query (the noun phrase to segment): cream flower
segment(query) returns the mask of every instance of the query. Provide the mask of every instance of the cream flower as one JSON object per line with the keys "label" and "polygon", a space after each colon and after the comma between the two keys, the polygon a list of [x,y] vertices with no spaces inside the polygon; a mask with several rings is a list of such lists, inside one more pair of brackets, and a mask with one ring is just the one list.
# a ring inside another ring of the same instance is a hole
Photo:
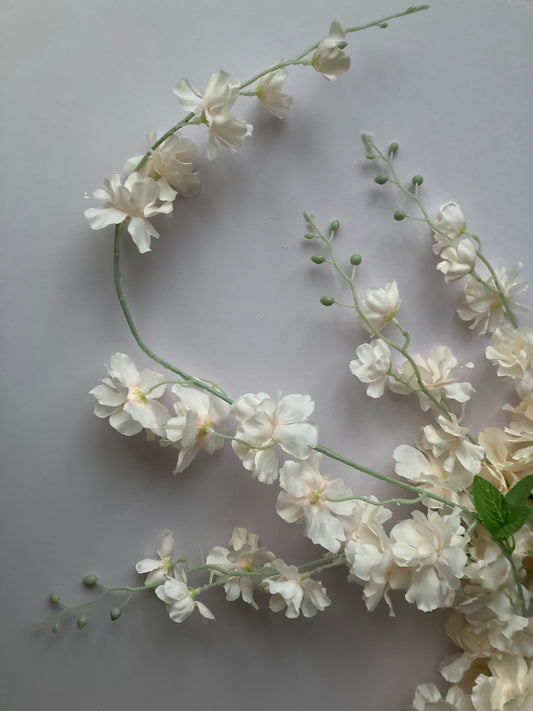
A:
{"label": "cream flower", "polygon": [[473,475],[478,474],[481,468],[481,463],[485,453],[482,447],[467,440],[468,428],[460,426],[455,415],[450,415],[450,419],[440,414],[437,419],[440,426],[440,433],[432,425],[428,425],[423,428],[425,441],[432,451],[433,455],[441,461],[443,467],[450,475],[454,472],[457,462],[468,472]]}
{"label": "cream flower", "polygon": [[161,374],[148,370],[139,373],[130,357],[121,353],[116,353],[111,358],[107,370],[110,377],[103,380],[103,384],[97,386],[89,392],[98,400],[94,410],[96,416],[102,418],[109,417],[110,426],[128,437],[139,433],[143,428],[159,436],[163,435],[163,428],[169,416],[168,410],[157,400],[164,394],[166,385],[156,386],[165,378]]}
{"label": "cream flower", "polygon": [[446,283],[451,283],[462,278],[474,270],[476,262],[476,255],[474,246],[470,240],[466,239],[461,239],[456,242],[456,244],[444,247],[440,253],[442,261],[438,263],[436,268],[444,274]]}
{"label": "cream flower", "polygon": [[285,67],[264,76],[259,83],[256,91],[259,99],[262,105],[265,110],[278,118],[283,119],[286,115],[293,102],[293,98],[281,91],[282,86],[288,76],[288,72]]}
{"label": "cream flower", "polygon": [[359,346],[356,351],[356,359],[352,360],[349,365],[352,373],[363,383],[369,383],[366,392],[369,397],[376,398],[383,396],[384,389],[391,366],[391,354],[388,345],[380,339],[375,339],[369,343],[365,343]]}
{"label": "cream flower", "polygon": [[331,604],[325,589],[320,582],[301,576],[296,566],[290,566],[280,559],[275,559],[270,565],[281,574],[264,580],[264,586],[272,595],[269,606],[272,611],[278,612],[286,608],[286,618],[297,618],[301,611],[304,617],[313,617],[318,611],[322,611]]}
{"label": "cream flower", "polygon": [[[393,452],[396,473],[401,477],[429,491],[454,502],[467,506],[471,497],[459,496],[459,492],[463,492],[471,486],[474,476],[467,468],[455,466],[451,472],[445,470],[442,464],[429,452],[423,451],[409,445],[399,445]],[[435,500],[427,498],[423,501],[426,506],[433,508],[442,508],[442,504]]]}
{"label": "cream flower", "polygon": [[[373,287],[367,290],[366,299],[361,305],[361,310],[365,318],[375,329],[379,331],[390,321],[395,317],[400,305],[400,298],[396,280],[386,284],[385,288],[379,288]],[[373,332],[366,322],[360,318],[359,320],[362,326],[371,333]]]}
{"label": "cream flower", "polygon": [[[173,199],[170,195],[174,192],[184,198],[191,198],[197,195],[200,187],[198,173],[194,171],[194,163],[197,153],[197,149],[194,143],[177,131],[169,137],[153,151],[139,172],[140,176],[153,178],[159,183],[161,200]],[[125,169],[128,174],[133,170],[144,156],[136,156],[129,159],[126,164]],[[151,132],[146,136],[149,148],[156,143],[158,135],[154,132]]]}
{"label": "cream flower", "polygon": [[217,141],[233,152],[242,146],[245,137],[252,135],[253,126],[233,116],[229,113],[239,94],[240,81],[232,78],[224,70],[220,70],[210,77],[204,95],[193,88],[188,80],[182,79],[174,90],[184,110],[200,115],[209,128],[209,136],[207,157],[212,160],[218,153]]}
{"label": "cream flower", "polygon": [[97,199],[103,201],[104,208],[88,208],[84,213],[92,229],[98,230],[113,224],[119,224],[127,219],[127,229],[140,253],[144,253],[150,250],[151,237],[159,238],[159,234],[148,219],[158,214],[168,214],[173,210],[172,201],[176,196],[176,192],[171,189],[165,189],[162,195],[160,184],[151,178],[145,178],[135,172],[128,177],[122,186],[120,174],[115,174],[110,180],[104,179],[105,189],[98,189],[91,194]]}
{"label": "cream flower", "polygon": [[337,516],[350,516],[354,508],[354,501],[334,502],[326,499],[340,499],[349,497],[353,494],[341,479],[331,480],[320,473],[319,468],[322,456],[314,451],[305,462],[286,462],[280,471],[280,485],[282,489],[278,497],[276,508],[277,512],[283,520],[293,523],[305,520],[306,526],[305,534],[315,543],[322,546],[331,552],[337,552],[341,544],[346,538],[343,523]]}
{"label": "cream flower", "polygon": [[137,573],[142,574],[148,573],[144,583],[147,586],[158,585],[162,584],[170,573],[174,548],[174,535],[166,532],[156,552],[159,558],[157,559],[143,559],[136,564],[136,569]]}
{"label": "cream flower", "polygon": [[345,46],[345,39],[346,35],[339,22],[335,21],[331,23],[328,37],[320,43],[311,60],[311,65],[327,79],[332,81],[337,79],[339,75],[349,69],[351,61],[349,56],[339,48],[339,44]]}
{"label": "cream flower", "polygon": [[533,373],[533,329],[521,328],[516,329],[503,327],[495,331],[492,338],[492,343],[487,347],[485,352],[487,359],[491,360],[495,366],[498,366],[497,374],[502,377],[523,378]]}
{"label": "cream flower", "polygon": [[241,460],[244,467],[262,482],[271,484],[277,478],[279,470],[279,459],[273,445],[278,444],[283,451],[299,459],[306,459],[317,444],[318,438],[318,429],[306,421],[314,409],[314,404],[309,395],[288,395],[276,401],[272,399],[265,393],[256,394],[246,394],[233,403],[231,410],[239,424],[235,436],[240,441],[232,441],[233,449]]}
{"label": "cream flower", "polygon": [[[500,295],[496,293],[471,277],[465,284],[465,298],[457,305],[457,312],[460,318],[465,321],[472,321],[469,329],[476,329],[482,334],[495,331],[504,321],[505,316]],[[527,283],[516,281],[523,264],[519,263],[508,269],[501,267],[495,270],[499,282],[506,299],[513,310],[523,310],[523,307],[514,301],[515,295],[527,289]]]}
{"label": "cream flower", "polygon": [[533,665],[522,657],[503,655],[502,657],[490,659],[487,664],[491,675],[480,674],[476,679],[472,694],[472,701],[476,711],[528,711],[533,708]]}
{"label": "cream flower", "polygon": [[[249,532],[244,528],[235,527],[229,543],[230,549],[216,545],[207,555],[206,563],[226,570],[245,571],[249,573],[266,566],[276,557],[264,547],[259,547],[259,540],[257,535]],[[258,587],[261,577],[250,575],[232,577],[214,570],[215,577],[225,579],[224,587],[227,601],[235,601],[240,597],[256,609],[259,609],[253,598],[254,589]]]}
{"label": "cream flower", "polygon": [[193,386],[177,384],[172,386],[172,391],[180,400],[173,406],[178,416],[170,418],[166,423],[165,438],[160,442],[164,446],[171,445],[179,449],[178,459],[174,473],[181,473],[188,467],[199,452],[203,450],[211,454],[223,447],[224,442],[223,438],[217,436],[216,432],[229,415],[230,408],[227,403]]}
{"label": "cream flower", "polygon": [[461,524],[459,512],[456,510],[451,514],[443,516],[431,510],[426,517],[421,511],[413,511],[411,520],[405,520],[395,525],[391,531],[392,551],[394,560],[398,566],[410,568],[412,575],[412,581],[406,593],[406,601],[415,603],[421,611],[430,611],[438,608],[449,607],[453,604],[456,592],[460,586],[460,580],[463,576],[467,558],[464,548],[466,544],[465,530]]}
{"label": "cream flower", "polygon": [[[460,365],[448,346],[437,346],[431,350],[426,360],[419,354],[414,354],[413,359],[419,370],[424,385],[438,401],[448,398],[460,403],[468,402],[474,389],[469,382],[458,382],[454,372],[462,368],[471,368],[475,366],[470,362]],[[389,386],[392,391],[401,394],[407,394],[418,387],[418,383],[412,365],[406,360],[395,374],[400,380],[396,379],[394,375],[389,380]],[[433,404],[424,392],[417,392],[421,409],[425,411],[429,410]]]}
{"label": "cream flower", "polygon": [[433,246],[433,250],[435,254],[439,254],[443,248],[456,245],[458,238],[466,231],[466,223],[461,209],[457,203],[452,200],[441,206],[439,214],[433,222],[438,231],[434,233],[435,242]]}
{"label": "cream flower", "polygon": [[188,587],[186,575],[182,564],[175,565],[172,577],[167,577],[164,583],[155,589],[156,596],[166,604],[170,619],[179,624],[192,614],[196,609],[203,618],[214,620],[214,615],[204,604],[196,600],[196,589]]}
{"label": "cream flower", "polygon": [[444,699],[434,683],[420,684],[416,689],[414,698],[412,704],[407,711],[475,711],[470,698],[458,687],[451,687],[448,691]]}

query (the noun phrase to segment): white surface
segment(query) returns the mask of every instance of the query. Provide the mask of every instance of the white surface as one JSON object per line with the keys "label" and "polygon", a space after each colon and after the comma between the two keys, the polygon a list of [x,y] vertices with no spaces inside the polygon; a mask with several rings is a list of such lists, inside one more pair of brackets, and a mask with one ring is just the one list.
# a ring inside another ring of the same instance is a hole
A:
{"label": "white surface", "polygon": [[[174,530],[180,551],[194,558],[227,540],[235,524],[257,531],[266,545],[290,562],[301,562],[318,553],[296,527],[280,521],[273,512],[277,491],[252,481],[228,448],[214,460],[202,456],[180,479],[170,476],[176,454],[136,437],[128,440],[94,417],[88,391],[105,375],[104,364],[115,351],[129,352],[140,367],[152,367],[129,336],[112,285],[112,229],[92,233],[83,216],[84,196],[143,149],[147,130],[164,131],[183,115],[171,89],[184,76],[202,90],[211,73],[222,67],[241,80],[325,36],[332,18],[352,26],[404,8],[400,0],[332,0],[312,8],[305,2],[141,2],[134,0],[71,2],[25,0],[3,3],[2,17],[3,351],[3,485],[1,526],[4,555],[1,709],[141,710],[156,705],[192,709],[321,709],[331,704],[373,711],[405,708],[417,683],[438,679],[438,664],[450,650],[441,627],[446,614],[424,615],[396,598],[397,617],[389,620],[385,606],[367,615],[358,585],[346,583],[341,569],[323,576],[334,605],[312,620],[292,620],[225,601],[218,591],[205,599],[218,618],[213,624],[194,618],[179,626],[171,624],[161,603],[150,596],[132,601],[117,624],[107,621],[107,603],[91,613],[88,628],[77,632],[74,617],[58,636],[30,628],[30,618],[47,616],[46,596],[53,589],[72,602],[85,596],[78,580],[93,570],[108,584],[137,584],[133,563],[153,552],[164,530]],[[309,392],[315,400],[321,442],[390,474],[393,446],[415,441],[424,419],[412,401],[391,396],[371,402],[346,367],[363,335],[347,312],[319,306],[323,293],[343,294],[332,272],[308,262],[315,250],[304,239],[303,209],[314,211],[321,226],[337,216],[343,225],[337,241],[341,255],[362,252],[361,289],[397,278],[402,296],[402,320],[413,332],[413,348],[426,352],[433,344],[448,343],[465,362],[484,347],[453,314],[460,285],[446,286],[435,269],[428,231],[412,222],[395,223],[390,216],[402,202],[392,188],[375,186],[376,165],[364,160],[360,132],[371,129],[382,146],[394,138],[401,143],[398,166],[405,179],[422,172],[426,202],[433,210],[452,197],[459,201],[495,265],[525,261],[525,279],[532,280],[530,204],[533,84],[533,2],[437,0],[429,11],[350,37],[351,71],[331,84],[310,69],[294,69],[286,87],[295,99],[286,122],[264,115],[251,100],[240,100],[236,113],[254,124],[254,134],[237,156],[225,152],[214,162],[199,158],[202,195],[176,205],[174,221],[158,220],[161,238],[144,257],[129,244],[123,250],[123,285],[141,335],[157,353],[193,373],[219,381],[234,397],[247,391]],[[494,422],[508,389],[485,364],[474,374],[478,395],[470,411],[475,431]],[[327,468],[363,493],[388,491],[371,480],[333,464]],[[206,146],[199,129],[189,134]]]}

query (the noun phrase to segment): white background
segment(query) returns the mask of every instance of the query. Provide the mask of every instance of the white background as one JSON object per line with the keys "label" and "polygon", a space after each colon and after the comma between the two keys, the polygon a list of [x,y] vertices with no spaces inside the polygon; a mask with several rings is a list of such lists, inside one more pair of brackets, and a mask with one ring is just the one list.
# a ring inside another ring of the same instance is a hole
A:
{"label": "white background", "polygon": [[[261,486],[242,469],[230,448],[213,459],[203,455],[179,478],[171,476],[176,454],[138,437],[125,439],[92,414],[93,400],[87,393],[105,376],[104,364],[115,351],[130,353],[140,368],[153,367],[129,335],[114,293],[112,279],[112,229],[93,233],[83,218],[84,196],[143,149],[147,130],[164,131],[184,115],[171,89],[185,76],[202,91],[210,75],[221,67],[242,80],[326,36],[333,18],[349,27],[404,9],[401,0],[334,0],[311,7],[307,2],[89,0],[85,2],[4,0],[2,14],[2,195],[3,425],[2,476],[3,616],[0,707],[6,711],[30,709],[139,710],[154,706],[192,709],[321,709],[329,705],[377,711],[405,708],[417,683],[438,679],[438,663],[452,650],[442,630],[446,613],[423,615],[395,596],[396,618],[388,618],[386,606],[366,614],[360,589],[339,569],[322,576],[334,605],[314,619],[290,621],[267,610],[226,603],[220,590],[204,598],[218,619],[210,624],[195,616],[180,626],[170,623],[163,605],[148,593],[132,601],[116,624],[108,621],[108,602],[90,612],[88,626],[80,633],[72,616],[55,638],[49,628],[31,629],[30,619],[51,614],[46,595],[53,590],[69,601],[86,599],[80,578],[95,571],[106,584],[138,584],[134,562],[153,553],[164,531],[174,530],[179,553],[198,559],[214,545],[225,545],[235,524],[250,528],[276,554],[296,564],[320,555],[318,549],[275,515],[276,487]],[[292,70],[287,86],[295,101],[285,122],[264,114],[255,100],[239,100],[233,112],[254,124],[254,133],[236,156],[224,151],[214,163],[205,159],[205,136],[199,128],[187,134],[199,142],[202,195],[176,205],[174,220],[156,219],[161,236],[149,254],[139,256],[129,239],[123,250],[123,285],[141,335],[158,354],[190,372],[219,381],[233,397],[252,391],[311,393],[322,442],[367,465],[391,474],[393,446],[415,442],[425,420],[412,400],[389,395],[371,402],[347,367],[364,335],[348,310],[322,308],[318,300],[325,292],[347,298],[331,270],[308,261],[316,249],[304,240],[303,209],[313,211],[322,226],[339,217],[338,250],[345,262],[353,251],[361,252],[360,289],[397,279],[402,297],[401,320],[412,332],[413,348],[424,353],[439,343],[451,345],[461,361],[480,357],[487,341],[472,335],[453,313],[462,285],[446,286],[436,270],[429,231],[417,223],[392,221],[392,212],[404,202],[391,186],[375,186],[376,165],[365,159],[360,133],[371,129],[382,147],[399,140],[398,168],[407,183],[414,173],[424,174],[423,196],[432,213],[455,197],[495,265],[525,261],[524,278],[532,278],[530,199],[532,175],[533,2],[494,0],[436,0],[430,10],[349,37],[352,70],[331,84],[309,68]],[[510,389],[483,360],[472,376],[478,392],[467,418],[475,431],[500,421],[500,405],[513,397]],[[359,493],[389,496],[393,491],[331,462],[324,470],[346,479]]]}

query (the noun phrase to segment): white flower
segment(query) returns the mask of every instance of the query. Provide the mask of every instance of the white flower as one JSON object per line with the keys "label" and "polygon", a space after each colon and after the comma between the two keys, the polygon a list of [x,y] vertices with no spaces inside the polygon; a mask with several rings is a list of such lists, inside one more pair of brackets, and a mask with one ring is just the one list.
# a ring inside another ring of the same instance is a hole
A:
{"label": "white flower", "polygon": [[360,381],[369,384],[366,391],[367,395],[374,398],[382,397],[391,364],[391,354],[388,345],[380,339],[375,339],[369,343],[365,343],[359,346],[356,351],[356,358],[350,362],[350,370]]}
{"label": "white flower", "polygon": [[286,68],[282,68],[267,75],[261,79],[257,88],[257,95],[261,103],[266,111],[281,119],[285,117],[293,101],[292,97],[282,92],[281,88],[288,76],[288,72]]}
{"label": "white flower", "polygon": [[471,442],[467,439],[468,429],[460,426],[455,415],[450,415],[450,419],[440,414],[437,419],[442,431],[437,431],[432,425],[428,425],[423,428],[425,440],[432,450],[433,455],[437,458],[443,457],[442,466],[448,473],[452,474],[457,462],[472,475],[478,474],[481,468],[481,463],[485,453],[482,447]]}
{"label": "white flower", "polygon": [[127,436],[135,435],[144,428],[161,437],[163,428],[169,416],[168,410],[156,400],[165,392],[165,385],[154,387],[164,379],[164,375],[146,369],[139,373],[130,357],[121,353],[116,353],[111,358],[107,370],[110,377],[103,380],[103,384],[95,387],[90,392],[97,400],[94,410],[96,416],[102,418],[109,417],[109,423],[114,429]]}
{"label": "white flower", "polygon": [[[396,281],[386,283],[385,288],[379,288],[373,287],[367,290],[366,299],[361,305],[361,310],[365,318],[375,329],[379,331],[390,321],[395,317],[400,305],[400,297]],[[363,327],[371,333],[373,332],[366,322],[360,318],[360,322]]]}
{"label": "white flower", "polygon": [[462,278],[474,270],[476,262],[476,255],[474,246],[470,240],[466,239],[461,239],[456,242],[456,244],[444,247],[439,254],[443,261],[439,262],[436,268],[444,274],[446,283],[450,283]]}
{"label": "white flower", "polygon": [[195,609],[206,619],[215,619],[213,613],[202,603],[196,600],[196,589],[188,587],[185,571],[182,565],[179,564],[175,566],[172,577],[168,577],[163,584],[155,589],[155,594],[166,604],[170,619],[175,622],[180,623],[192,614]]}
{"label": "white flower", "polygon": [[217,141],[233,152],[242,146],[245,137],[252,135],[253,127],[242,120],[234,117],[229,112],[238,97],[240,82],[232,78],[224,70],[220,70],[210,77],[204,95],[200,94],[186,79],[182,79],[174,90],[182,106],[186,111],[200,114],[202,118],[209,127],[209,137],[207,157],[213,159],[218,153]]}
{"label": "white flower", "polygon": [[93,192],[93,197],[104,202],[104,208],[88,208],[84,213],[92,229],[98,230],[113,224],[120,224],[128,217],[127,229],[140,253],[144,253],[150,250],[151,237],[159,238],[159,233],[147,219],[161,213],[169,214],[173,210],[172,201],[176,196],[175,190],[167,189],[162,196],[160,185],[153,179],[140,176],[136,171],[128,177],[122,186],[120,174],[115,174],[110,180],[104,179],[105,189],[98,189]]}
{"label": "white flower", "polygon": [[280,471],[280,485],[282,489],[278,497],[276,509],[281,518],[291,523],[306,520],[306,534],[312,542],[321,545],[331,552],[337,552],[342,541],[346,540],[343,523],[337,516],[349,516],[354,508],[354,501],[335,502],[327,501],[328,498],[339,499],[350,497],[352,493],[341,479],[331,480],[319,473],[319,467],[322,456],[314,451],[305,462],[286,462]]}
{"label": "white flower", "polygon": [[335,21],[331,23],[328,37],[320,43],[311,60],[311,65],[328,80],[336,80],[339,75],[349,69],[351,61],[349,56],[339,48],[338,44],[345,45],[345,39],[346,35],[339,22]]}
{"label": "white flower", "polygon": [[395,525],[391,531],[392,553],[396,564],[401,567],[408,567],[412,573],[412,581],[406,593],[406,601],[415,603],[421,611],[429,611],[443,607],[449,607],[453,604],[456,590],[460,587],[460,580],[463,576],[467,558],[464,548],[467,540],[464,534],[465,530],[461,524],[459,512],[456,510],[451,514],[443,516],[434,511],[428,512],[427,518],[421,511],[413,511],[411,520],[405,520]]}
{"label": "white flower", "polygon": [[[414,354],[413,359],[419,370],[424,385],[438,402],[447,397],[463,404],[468,401],[475,389],[469,382],[458,382],[454,375],[455,371],[461,368],[472,368],[474,363],[459,364],[448,346],[436,346],[430,352],[426,361],[420,354]],[[406,360],[396,373],[403,383],[391,376],[389,386],[394,393],[407,394],[419,386],[412,365]],[[433,404],[424,392],[417,392],[422,411],[428,411]]]}
{"label": "white flower", "polygon": [[[460,318],[465,321],[472,321],[469,329],[476,329],[482,334],[495,331],[504,320],[505,316],[500,295],[472,278],[465,283],[465,299],[460,302],[457,307],[457,312]],[[501,286],[504,295],[511,309],[516,310],[523,310],[522,306],[513,301],[515,295],[527,289],[527,283],[516,281],[523,264],[519,263],[508,269],[501,267],[495,270],[496,275]]]}
{"label": "white flower", "polygon": [[448,691],[444,699],[434,683],[420,684],[416,689],[413,701],[408,711],[475,711],[469,696],[466,696],[464,692],[458,687],[451,687]]}
{"label": "white flower", "polygon": [[499,367],[497,371],[498,376],[505,376],[513,378],[523,378],[533,373],[533,329],[521,328],[516,329],[510,328],[500,328],[493,333],[492,344],[485,349],[486,357]]}
{"label": "white flower", "polygon": [[[264,547],[259,547],[258,535],[249,532],[244,528],[235,527],[233,531],[232,537],[229,543],[230,549],[219,546],[214,547],[207,556],[206,564],[218,567],[227,570],[243,571],[250,573],[267,565],[274,559],[275,555]],[[253,598],[253,592],[262,578],[251,575],[231,577],[218,571],[214,571],[215,577],[225,579],[224,587],[227,601],[235,601],[240,597],[256,609],[259,609]]]}
{"label": "white flower", "polygon": [[488,666],[491,676],[483,673],[476,678],[472,693],[472,701],[476,711],[530,711],[533,707],[533,665],[524,658],[508,655],[504,655],[499,658],[489,659]]}
{"label": "white flower", "polygon": [[136,564],[136,569],[137,573],[142,574],[148,573],[144,583],[147,586],[158,585],[162,584],[170,573],[174,546],[174,535],[166,532],[156,552],[160,559],[143,559]]}
{"label": "white flower", "polygon": [[252,471],[259,481],[272,484],[278,476],[279,464],[278,456],[273,445],[278,444],[283,451],[299,459],[306,459],[317,444],[318,438],[318,429],[306,421],[314,409],[314,404],[309,395],[288,395],[276,401],[272,399],[265,393],[246,394],[233,403],[231,410],[239,424],[235,437],[242,442],[232,441],[233,448],[247,470]]}
{"label": "white flower", "polygon": [[449,202],[441,206],[439,214],[434,221],[434,225],[440,231],[434,233],[435,244],[433,246],[433,250],[435,254],[439,254],[444,247],[453,246],[457,243],[458,239],[466,230],[466,223],[461,209],[458,204],[453,201]]}
{"label": "white flower", "polygon": [[[194,171],[194,163],[197,153],[197,149],[194,143],[177,131],[169,137],[153,151],[148,159],[139,171],[140,176],[153,178],[159,183],[161,200],[175,199],[169,196],[174,192],[185,198],[191,198],[197,195],[200,187],[198,173]],[[126,164],[125,169],[128,174],[133,170],[144,156],[136,156],[129,159]],[[150,148],[157,140],[157,135],[154,131],[147,134],[147,141]]]}
{"label": "white flower", "polygon": [[265,579],[264,586],[272,595],[269,606],[272,611],[277,612],[286,608],[286,617],[295,618],[299,616],[300,610],[305,617],[313,617],[317,611],[322,611],[331,604],[325,589],[320,582],[301,576],[296,566],[290,566],[280,559],[275,559],[271,564],[281,575]]}
{"label": "white flower", "polygon": [[164,446],[172,445],[180,450],[176,467],[173,473],[181,473],[188,467],[199,452],[203,450],[211,454],[223,447],[224,440],[215,433],[221,424],[225,421],[229,414],[230,408],[227,403],[193,386],[177,384],[172,386],[172,391],[180,400],[173,406],[178,416],[170,418],[166,423],[165,432],[166,438],[160,442]]}
{"label": "white flower", "polygon": [[[451,473],[445,470],[442,464],[429,452],[422,451],[409,445],[401,445],[395,448],[393,455],[395,462],[395,471],[401,477],[431,492],[458,503],[457,492],[464,491],[470,487],[473,481],[473,475],[467,468],[454,466]],[[441,508],[442,504],[427,497],[423,503],[430,508]],[[461,501],[462,505],[466,505],[468,501]]]}

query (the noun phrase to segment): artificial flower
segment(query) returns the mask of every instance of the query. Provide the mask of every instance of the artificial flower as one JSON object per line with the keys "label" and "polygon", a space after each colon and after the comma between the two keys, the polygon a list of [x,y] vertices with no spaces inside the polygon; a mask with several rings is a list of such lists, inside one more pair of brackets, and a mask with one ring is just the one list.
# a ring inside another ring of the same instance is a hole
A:
{"label": "artificial flower", "polygon": [[343,524],[338,516],[349,516],[354,508],[354,501],[328,501],[328,499],[341,499],[350,497],[352,493],[341,479],[331,480],[320,473],[319,468],[322,456],[314,451],[305,462],[287,461],[280,471],[280,485],[282,489],[278,497],[276,509],[281,518],[291,523],[305,520],[306,526],[305,533],[313,542],[322,546],[331,552],[337,552],[341,544],[346,538]]}
{"label": "artificial flower", "polygon": [[442,249],[451,245],[454,246],[457,242],[458,238],[466,231],[466,223],[460,207],[455,201],[451,201],[441,206],[439,214],[434,221],[434,226],[439,231],[434,233],[435,242],[433,246],[433,250],[435,254],[440,254]]}
{"label": "artificial flower", "polygon": [[186,575],[183,565],[179,564],[174,567],[173,575],[167,578],[164,583],[159,586],[155,589],[156,596],[166,604],[168,613],[171,620],[175,622],[180,623],[192,614],[196,609],[203,618],[215,620],[213,613],[202,603],[196,600],[196,589],[188,587]]}
{"label": "artificial flower", "polygon": [[481,468],[481,463],[485,455],[483,448],[467,439],[468,428],[460,426],[456,416],[452,414],[448,417],[440,414],[437,418],[440,428],[440,432],[430,424],[423,428],[425,442],[431,449],[434,456],[439,459],[445,471],[450,474],[454,473],[457,463],[472,475],[478,474]]}
{"label": "artificial flower", "polygon": [[116,353],[111,358],[107,370],[110,377],[103,380],[103,384],[97,386],[89,392],[98,400],[94,410],[96,416],[102,418],[109,417],[109,424],[123,435],[132,436],[140,432],[143,428],[156,435],[162,436],[164,426],[169,416],[168,410],[157,400],[164,394],[166,385],[157,385],[164,380],[164,376],[151,370],[143,370],[140,374],[130,357],[121,353]]}
{"label": "artificial flower", "polygon": [[487,346],[485,353],[487,358],[497,367],[497,376],[516,378],[524,378],[533,373],[533,329],[521,328],[513,328],[501,327],[494,332],[491,345]]}
{"label": "artificial flower", "polygon": [[361,324],[368,332],[373,333],[372,327],[379,331],[390,321],[395,317],[400,305],[400,298],[396,280],[386,284],[384,288],[379,288],[373,287],[367,290],[365,301],[361,305],[361,310],[364,318],[358,318]]}
{"label": "artificial flower", "polygon": [[217,141],[233,152],[242,146],[245,137],[252,135],[253,126],[233,116],[229,113],[239,94],[240,81],[232,78],[226,71],[220,70],[210,77],[205,91],[203,95],[193,88],[188,80],[182,79],[174,90],[184,110],[200,115],[209,128],[209,135],[207,157],[212,160],[218,153]]}
{"label": "artificial flower", "polygon": [[366,392],[369,397],[376,398],[383,396],[384,389],[391,366],[391,354],[388,346],[382,339],[375,339],[369,343],[361,344],[356,350],[356,359],[352,360],[349,365],[352,373],[363,383],[369,383]]}
{"label": "artificial flower", "polygon": [[349,56],[339,48],[339,44],[346,46],[345,39],[346,35],[338,20],[331,23],[328,37],[320,43],[311,60],[311,65],[327,79],[332,81],[337,79],[340,74],[348,70],[350,66],[351,60]]}
{"label": "artificial flower", "polygon": [[136,564],[136,569],[137,573],[142,574],[148,573],[144,583],[146,586],[161,585],[170,573],[172,564],[172,558],[174,547],[174,537],[172,533],[165,533],[157,551],[158,559],[143,559]]}
{"label": "artificial flower", "polygon": [[[399,445],[393,452],[396,473],[401,477],[423,488],[429,492],[450,500],[455,503],[460,503],[467,507],[471,497],[458,494],[465,491],[472,485],[474,474],[468,469],[461,466],[454,466],[450,472],[443,468],[443,464],[432,453],[431,448],[427,451],[407,445]],[[424,498],[423,504],[432,508],[442,508],[442,503],[430,498]]]}
{"label": "artificial flower", "polygon": [[123,186],[119,174],[115,174],[110,180],[104,179],[105,189],[98,189],[91,194],[97,199],[103,201],[103,208],[88,208],[84,213],[92,229],[98,230],[113,224],[118,225],[127,219],[127,229],[140,253],[150,251],[151,237],[159,238],[159,233],[147,219],[161,213],[168,214],[173,210],[172,200],[176,197],[176,192],[168,187],[161,193],[162,187],[156,181],[149,177],[143,177],[136,172],[128,176]]}
{"label": "artificial flower", "polygon": [[285,117],[293,101],[292,97],[282,92],[281,88],[288,76],[288,72],[286,68],[281,68],[264,76],[260,81],[256,90],[257,95],[264,109],[273,115],[281,119]]}
{"label": "artificial flower", "polygon": [[502,655],[501,657],[493,658],[488,661],[488,673],[482,673],[476,678],[472,693],[472,701],[476,711],[528,711],[533,708],[533,664],[524,658],[510,655]]}
{"label": "artificial flower", "polygon": [[275,559],[270,565],[279,572],[279,575],[264,580],[264,586],[272,595],[269,606],[272,611],[277,612],[286,608],[286,618],[297,618],[301,611],[304,617],[313,617],[318,611],[322,611],[331,604],[325,589],[320,582],[300,575],[297,567],[288,565],[282,559]]}
{"label": "artificial flower", "polygon": [[273,445],[278,444],[283,451],[299,459],[306,459],[317,444],[318,438],[318,429],[306,421],[314,409],[314,404],[309,395],[288,395],[276,401],[272,399],[265,393],[246,394],[233,403],[231,410],[239,424],[232,446],[244,467],[263,483],[273,483],[279,474],[279,459]]}
{"label": "artificial flower", "polygon": [[225,402],[194,386],[188,385],[174,384],[171,391],[180,399],[173,405],[177,415],[167,420],[165,428],[165,438],[160,442],[164,446],[171,445],[179,449],[178,459],[174,473],[181,473],[188,467],[199,452],[203,450],[211,454],[223,447],[224,442],[223,438],[217,436],[216,432],[229,415],[229,405]]}
{"label": "artificial flower", "polygon": [[[251,573],[255,570],[265,567],[276,557],[264,547],[259,547],[259,540],[257,534],[249,533],[246,528],[235,527],[229,543],[230,549],[220,546],[214,547],[207,555],[206,564],[227,570],[241,572]],[[224,574],[219,571],[214,571],[214,576],[225,580],[224,587],[227,601],[235,601],[240,597],[256,609],[259,609],[253,597],[254,590],[258,587],[261,580],[260,576],[249,575],[232,577]]]}
{"label": "artificial flower", "polygon": [[416,688],[414,698],[412,704],[407,711],[475,711],[470,698],[458,687],[450,687],[445,697],[443,697],[435,684],[430,683],[420,685]]}
{"label": "artificial flower", "polygon": [[450,245],[443,248],[440,253],[442,261],[438,263],[436,268],[444,274],[446,283],[451,283],[462,278],[474,270],[476,262],[476,254],[474,246],[470,240],[466,239],[462,239],[457,241],[454,245]]}

